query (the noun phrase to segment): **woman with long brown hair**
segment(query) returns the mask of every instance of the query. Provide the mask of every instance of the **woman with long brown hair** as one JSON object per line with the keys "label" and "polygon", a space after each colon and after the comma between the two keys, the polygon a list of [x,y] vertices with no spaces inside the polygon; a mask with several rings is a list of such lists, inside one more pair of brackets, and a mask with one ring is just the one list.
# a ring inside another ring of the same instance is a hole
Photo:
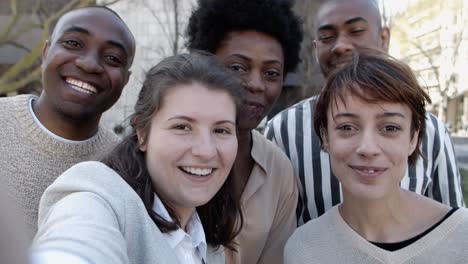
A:
{"label": "woman with long brown hair", "polygon": [[223,250],[215,251],[221,246],[232,248],[234,239],[242,225],[239,201],[233,194],[232,177],[228,177],[237,152],[237,110],[239,102],[240,81],[234,76],[211,55],[200,53],[173,56],[164,60],[148,72],[131,118],[132,132],[101,162],[86,162],[75,165],[64,173],[47,189],[42,198],[39,213],[39,231],[34,242],[34,255],[44,263],[68,263],[72,260],[83,263],[224,263]]}

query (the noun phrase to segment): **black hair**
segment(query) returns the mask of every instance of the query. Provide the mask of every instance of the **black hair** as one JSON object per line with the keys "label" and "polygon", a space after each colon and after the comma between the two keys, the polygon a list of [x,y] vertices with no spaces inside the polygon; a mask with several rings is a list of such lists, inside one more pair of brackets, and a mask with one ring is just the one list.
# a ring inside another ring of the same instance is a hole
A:
{"label": "black hair", "polygon": [[299,61],[299,56],[300,46],[303,36],[302,23],[298,16],[293,12],[292,8],[294,1],[290,0],[198,0],[198,6],[191,14],[186,32],[187,40],[186,46],[191,50],[205,50],[214,53],[228,34],[233,31],[248,30],[254,30],[271,36],[277,40],[281,44],[285,61],[284,69],[286,73],[294,71]]}

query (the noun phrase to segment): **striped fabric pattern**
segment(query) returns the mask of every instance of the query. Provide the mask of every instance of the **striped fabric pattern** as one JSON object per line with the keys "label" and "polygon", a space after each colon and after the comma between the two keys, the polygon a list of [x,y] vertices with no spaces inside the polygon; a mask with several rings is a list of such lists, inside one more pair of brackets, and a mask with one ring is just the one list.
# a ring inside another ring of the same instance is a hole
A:
{"label": "striped fabric pattern", "polygon": [[[302,101],[278,114],[269,121],[265,130],[265,136],[281,148],[292,161],[295,175],[299,178],[301,185],[301,201],[298,206],[298,224],[302,224],[325,213],[328,209],[341,202],[342,194],[340,183],[331,171],[328,154],[321,150],[319,139],[313,127],[313,115],[317,97],[312,97]],[[427,159],[419,158],[414,166],[409,166],[406,174],[401,183],[402,188],[421,194],[453,207],[464,207],[463,195],[461,189],[461,180],[452,143],[445,125],[429,112],[426,117],[426,132],[421,145],[421,152]]]}

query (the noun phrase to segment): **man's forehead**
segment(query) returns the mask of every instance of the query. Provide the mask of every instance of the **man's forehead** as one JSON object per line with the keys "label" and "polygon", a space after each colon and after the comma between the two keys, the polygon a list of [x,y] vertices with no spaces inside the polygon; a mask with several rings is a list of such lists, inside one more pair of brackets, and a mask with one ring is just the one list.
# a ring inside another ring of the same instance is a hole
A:
{"label": "man's forehead", "polygon": [[347,0],[343,1],[335,0],[324,3],[320,8],[318,13],[317,18],[316,24],[317,28],[324,24],[333,24],[337,22],[344,23],[354,19],[359,18],[357,21],[362,19],[372,24],[380,20],[380,15],[377,6],[374,6],[374,2],[371,0]]}
{"label": "man's forehead", "polygon": [[97,29],[104,28],[108,31],[112,31],[123,34],[124,36],[131,34],[128,30],[126,26],[123,21],[110,11],[103,8],[95,8],[91,7],[71,11],[62,16],[59,20],[53,31],[52,36],[56,35],[60,35],[70,28],[75,27],[83,28],[91,32]]}
{"label": "man's forehead", "polygon": [[79,32],[87,34],[94,37],[107,38],[106,41],[114,43],[121,43],[128,55],[133,56],[135,45],[133,35],[123,21],[115,14],[111,11],[104,8],[90,7],[71,11],[61,17],[53,31],[50,41],[54,42],[66,32]]}

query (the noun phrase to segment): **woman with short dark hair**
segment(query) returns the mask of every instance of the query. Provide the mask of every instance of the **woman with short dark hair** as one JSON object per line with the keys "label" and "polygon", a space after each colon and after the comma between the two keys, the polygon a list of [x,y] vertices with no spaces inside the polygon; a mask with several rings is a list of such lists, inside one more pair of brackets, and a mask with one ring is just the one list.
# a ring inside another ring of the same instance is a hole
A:
{"label": "woman with short dark hair", "polygon": [[352,62],[338,69],[329,76],[317,102],[314,120],[314,125],[322,143],[322,147],[329,153],[332,171],[342,185],[343,202],[331,209],[322,216],[307,223],[298,229],[288,241],[284,253],[285,263],[297,264],[304,263],[348,263],[352,264],[391,263],[466,263],[468,259],[467,247],[468,225],[468,211],[464,208],[452,208],[428,198],[400,188],[400,182],[407,172],[408,164],[413,164],[420,153],[419,147],[425,131],[426,104],[431,99],[418,83],[417,79],[409,67],[385,54],[375,51],[365,50],[355,55]]}

